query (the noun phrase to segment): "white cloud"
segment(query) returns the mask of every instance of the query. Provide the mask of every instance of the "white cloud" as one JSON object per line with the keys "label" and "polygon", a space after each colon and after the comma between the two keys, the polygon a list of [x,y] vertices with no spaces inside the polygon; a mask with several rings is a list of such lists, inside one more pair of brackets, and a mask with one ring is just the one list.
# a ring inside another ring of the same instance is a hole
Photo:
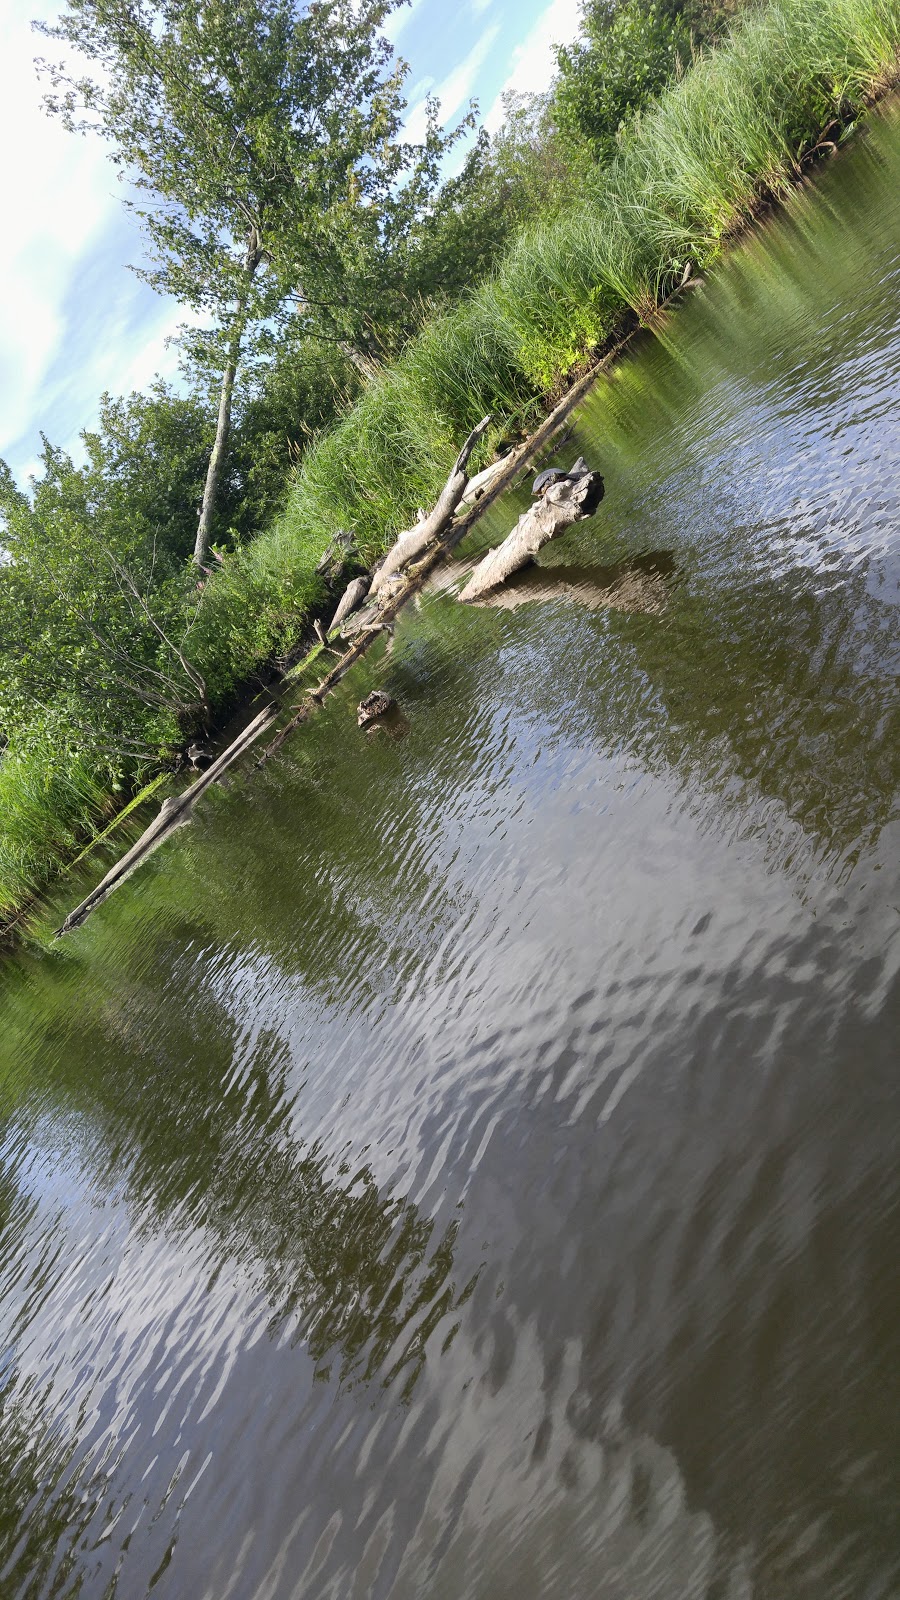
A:
{"label": "white cloud", "polygon": [[409,3],[402,6],[389,17],[384,26],[383,32],[392,44],[396,44],[397,39],[422,3],[422,0],[409,0]]}
{"label": "white cloud", "polygon": [[7,0],[3,51],[0,57],[0,147],[4,152],[1,204],[7,223],[0,260],[0,455],[9,441],[17,437],[34,408],[41,385],[65,334],[64,303],[79,261],[117,207],[114,176],[101,148],[79,141],[45,116],[40,107],[41,90],[31,63],[41,44],[28,25],[36,9],[33,0]]}
{"label": "white cloud", "polygon": [[178,347],[168,343],[182,324],[188,321],[196,322],[183,307],[174,308],[163,302],[160,307],[160,319],[116,381],[123,393],[145,390],[156,375],[172,383],[178,376],[180,354]]}
{"label": "white cloud", "polygon": [[[438,85],[430,92],[439,100],[441,118],[445,125],[468,101],[482,65],[500,31],[500,24],[492,24],[485,30],[464,60]],[[406,120],[406,132],[410,141],[417,142],[424,137],[426,125],[425,99],[411,108]]]}
{"label": "white cloud", "polygon": [[[172,381],[178,378],[178,353],[164,342],[186,315],[173,301],[160,298],[124,268],[143,254],[138,229],[124,217],[117,178],[100,141],[72,136],[40,110],[43,87],[33,68],[34,55],[52,49],[29,28],[35,0],[7,0],[9,18],[0,65],[0,146],[15,157],[4,161],[0,191],[5,216],[15,219],[0,254],[0,451],[23,483],[34,469],[38,431],[43,428],[55,442],[79,458],[79,432],[95,424],[100,393],[146,388],[156,373]],[[53,15],[49,0],[44,0],[44,15]]]}
{"label": "white cloud", "polygon": [[550,0],[549,4],[522,43],[513,51],[511,70],[484,119],[488,132],[495,133],[503,123],[502,97],[507,91],[526,92],[540,92],[547,89],[555,71],[554,45],[569,42],[576,37],[580,26],[581,0]]}

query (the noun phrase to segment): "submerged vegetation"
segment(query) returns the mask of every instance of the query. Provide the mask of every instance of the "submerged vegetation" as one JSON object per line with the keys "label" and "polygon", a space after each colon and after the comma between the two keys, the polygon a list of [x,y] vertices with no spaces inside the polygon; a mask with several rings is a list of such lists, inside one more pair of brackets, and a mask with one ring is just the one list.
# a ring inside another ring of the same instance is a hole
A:
{"label": "submerged vegetation", "polygon": [[482,456],[535,419],[574,372],[611,345],[627,325],[649,317],[690,265],[705,270],[761,203],[784,194],[811,155],[831,147],[871,101],[895,80],[900,60],[900,0],[772,0],[729,17],[720,9],[632,0],[616,8],[588,0],[583,41],[560,53],[560,77],[544,101],[510,103],[507,126],[493,144],[480,135],[460,177],[440,186],[435,173],[409,203],[402,246],[365,255],[358,231],[344,234],[337,296],[357,287],[396,308],[390,337],[362,307],[304,303],[268,345],[266,328],[235,392],[236,420],[218,493],[211,554],[198,571],[189,561],[213,436],[216,348],[206,369],[193,346],[194,393],[186,400],[158,386],[148,395],[104,403],[97,431],[86,435],[84,466],[45,444],[43,475],[26,497],[5,469],[0,475],[6,561],[0,569],[0,914],[8,915],[84,841],[138,785],[226,707],[264,664],[287,656],[326,593],[316,565],[335,532],[351,529],[363,560],[371,561],[437,492],[462,440],[488,411],[496,419]]}

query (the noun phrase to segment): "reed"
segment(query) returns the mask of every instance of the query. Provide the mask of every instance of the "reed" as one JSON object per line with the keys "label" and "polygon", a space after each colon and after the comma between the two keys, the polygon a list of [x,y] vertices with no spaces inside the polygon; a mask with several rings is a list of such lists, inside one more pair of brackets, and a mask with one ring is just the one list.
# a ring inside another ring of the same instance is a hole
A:
{"label": "reed", "polygon": [[7,748],[0,765],[0,923],[27,900],[37,884],[49,881],[85,838],[90,836],[109,807],[108,788],[98,777],[89,758],[61,750],[58,738],[44,734],[33,736],[24,744]]}
{"label": "reed", "polygon": [[505,427],[531,419],[551,392],[582,360],[614,335],[627,310],[647,317],[674,285],[688,260],[705,269],[764,200],[784,194],[832,122],[845,126],[898,77],[900,2],[889,0],[774,0],[746,12],[726,43],[702,58],[630,127],[616,158],[569,207],[530,227],[517,238],[494,274],[453,309],[435,317],[407,347],[397,362],[374,377],[351,412],[309,451],[296,478],[284,518],[260,539],[285,548],[317,529],[324,539],[338,528],[354,529],[366,556],[377,554],[438,490],[461,438],[487,409],[498,419],[486,450]]}

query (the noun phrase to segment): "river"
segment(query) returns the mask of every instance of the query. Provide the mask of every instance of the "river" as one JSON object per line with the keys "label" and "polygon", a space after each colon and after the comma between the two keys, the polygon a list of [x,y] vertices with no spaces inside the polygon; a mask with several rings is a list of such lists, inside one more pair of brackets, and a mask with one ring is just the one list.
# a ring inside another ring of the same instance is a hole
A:
{"label": "river", "polygon": [[[44,936],[113,858],[100,852],[64,884],[0,979],[0,1595],[137,1600],[768,1600],[885,1600],[900,1593],[898,1470],[900,895],[900,113],[895,105],[734,251],[716,275],[591,393],[560,461],[582,453],[607,479],[601,511],[543,553],[540,570],[496,608],[460,608],[445,576],[262,771],[241,771],[77,933],[57,943]],[[376,684],[396,695],[404,717],[391,731],[358,732],[354,706]],[[493,508],[463,556],[505,533],[528,500],[527,484]]]}

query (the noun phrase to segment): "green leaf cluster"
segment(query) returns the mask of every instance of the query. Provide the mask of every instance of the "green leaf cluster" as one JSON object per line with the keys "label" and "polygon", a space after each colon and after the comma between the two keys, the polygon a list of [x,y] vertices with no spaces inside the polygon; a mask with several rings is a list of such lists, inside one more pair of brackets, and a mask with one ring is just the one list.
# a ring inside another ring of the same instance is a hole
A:
{"label": "green leaf cluster", "polygon": [[701,48],[721,36],[737,0],[642,0],[583,0],[581,37],[574,43],[557,49],[558,75],[553,94],[553,116],[562,133],[578,145],[586,146],[594,160],[604,164],[615,156],[620,134],[634,114],[658,96],[673,78],[681,76]]}

